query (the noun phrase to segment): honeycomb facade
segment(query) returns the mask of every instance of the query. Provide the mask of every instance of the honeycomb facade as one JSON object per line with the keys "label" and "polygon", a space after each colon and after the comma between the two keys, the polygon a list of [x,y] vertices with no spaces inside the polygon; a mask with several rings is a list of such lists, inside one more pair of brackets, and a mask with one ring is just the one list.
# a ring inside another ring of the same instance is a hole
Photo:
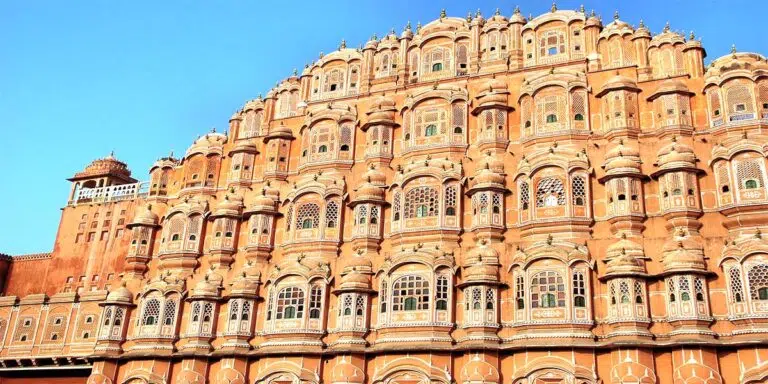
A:
{"label": "honeycomb facade", "polygon": [[768,173],[768,60],[760,54],[733,52],[704,66],[705,51],[698,40],[665,29],[654,36],[642,23],[636,28],[616,17],[608,24],[582,11],[556,10],[528,20],[517,10],[511,15],[447,17],[371,40],[357,50],[343,44],[232,114],[227,133],[211,132],[196,139],[183,156],[158,159],[144,183],[132,178],[128,167],[110,154],[75,175],[52,253],[4,258],[5,294],[0,300],[0,362],[4,372],[26,372],[27,380],[42,371],[56,372],[60,382],[116,383],[413,384],[748,384],[768,382]]}

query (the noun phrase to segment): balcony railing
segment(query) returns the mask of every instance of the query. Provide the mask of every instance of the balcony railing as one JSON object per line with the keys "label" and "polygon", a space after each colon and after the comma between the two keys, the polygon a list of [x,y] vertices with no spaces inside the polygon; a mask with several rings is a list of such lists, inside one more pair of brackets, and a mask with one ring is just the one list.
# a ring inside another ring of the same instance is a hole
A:
{"label": "balcony railing", "polygon": [[147,196],[149,191],[149,182],[138,182],[138,183],[118,185],[95,188],[83,188],[76,192],[69,204],[74,205],[86,203],[96,203],[120,201],[127,200],[131,200]]}

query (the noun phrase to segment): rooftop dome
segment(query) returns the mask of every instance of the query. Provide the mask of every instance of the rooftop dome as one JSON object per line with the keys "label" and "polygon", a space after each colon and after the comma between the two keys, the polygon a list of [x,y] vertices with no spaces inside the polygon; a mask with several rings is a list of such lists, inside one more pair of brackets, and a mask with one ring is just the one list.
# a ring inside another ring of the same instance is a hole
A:
{"label": "rooftop dome", "polygon": [[112,176],[131,183],[137,181],[131,177],[131,172],[125,163],[117,159],[114,155],[114,153],[110,153],[108,156],[98,159],[92,161],[83,171],[76,173],[74,177],[73,177],[68,180],[73,181],[88,178],[103,176]]}
{"label": "rooftop dome", "polygon": [[215,132],[215,129],[208,133],[196,139],[191,146],[187,149],[185,158],[198,153],[207,154],[212,152],[221,153],[223,145],[227,140],[227,136],[224,134]]}
{"label": "rooftop dome", "polygon": [[384,189],[380,186],[375,185],[368,181],[366,181],[357,189],[354,201],[357,202],[369,201],[372,202],[385,202],[385,193]]}
{"label": "rooftop dome", "polygon": [[372,166],[362,175],[361,179],[372,184],[379,186],[386,186],[386,175],[380,170],[374,166]]}
{"label": "rooftop dome", "polygon": [[228,155],[232,156],[237,153],[249,153],[254,154],[258,153],[257,146],[251,142],[244,140],[242,141],[238,141],[232,149]]}
{"label": "rooftop dome", "polygon": [[370,276],[373,272],[372,267],[372,263],[368,257],[361,255],[354,255],[343,261],[342,274],[340,289],[345,290],[365,290],[370,289]]}
{"label": "rooftop dome", "polygon": [[252,204],[247,208],[246,212],[250,214],[257,213],[277,213],[276,205],[277,201],[273,196],[268,195],[269,188],[264,188],[259,195],[256,196]]}
{"label": "rooftop dome", "polygon": [[270,129],[267,135],[264,139],[265,142],[275,139],[281,139],[292,140],[295,138],[291,129],[287,126],[281,123],[281,124],[275,127]]}
{"label": "rooftop dome", "polygon": [[607,38],[613,35],[618,34],[618,35],[633,34],[634,30],[631,25],[619,19],[618,11],[614,15],[614,20],[605,26],[599,34],[599,38]]}
{"label": "rooftop dome", "polygon": [[621,239],[615,242],[608,247],[606,251],[607,266],[606,271],[606,276],[611,275],[611,276],[631,274],[645,274],[645,269],[641,260],[645,258],[643,247],[638,243],[631,240],[627,239],[626,235],[622,235]]}
{"label": "rooftop dome", "polygon": [[522,15],[520,10],[519,7],[516,7],[512,15],[509,19],[510,23],[520,23],[524,24],[528,22],[527,21],[526,18]]}
{"label": "rooftop dome", "polygon": [[210,272],[205,275],[203,279],[198,282],[193,289],[189,299],[216,299],[220,297],[219,291],[223,278],[215,272]]}

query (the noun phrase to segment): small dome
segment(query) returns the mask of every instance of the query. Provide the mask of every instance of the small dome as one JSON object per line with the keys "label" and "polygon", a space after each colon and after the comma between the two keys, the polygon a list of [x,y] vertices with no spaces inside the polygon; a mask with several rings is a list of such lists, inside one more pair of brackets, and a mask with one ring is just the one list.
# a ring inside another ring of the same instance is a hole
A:
{"label": "small dome", "polygon": [[239,217],[243,206],[243,199],[240,195],[228,194],[224,198],[217,206],[213,211],[210,218],[223,217]]}
{"label": "small dome", "polygon": [[494,171],[489,168],[483,168],[479,170],[471,181],[471,189],[490,188],[504,188],[505,178],[503,174],[500,174]]}
{"label": "small dome", "polygon": [[359,272],[353,271],[342,276],[340,285],[340,289],[348,290],[357,289],[370,289],[370,280],[368,276]]}
{"label": "small dome", "polygon": [[476,264],[464,268],[464,272],[465,282],[469,283],[476,282],[494,282],[498,281],[498,275],[499,267],[495,265],[481,264]]}
{"label": "small dome", "polygon": [[700,241],[684,233],[679,233],[665,243],[662,249],[663,256],[662,261],[665,272],[679,272],[706,271],[706,263],[704,257],[704,251]]}
{"label": "small dome", "polygon": [[257,296],[258,289],[259,283],[258,278],[249,277],[244,273],[239,276],[232,282],[230,292],[230,297],[246,297],[253,298]]}
{"label": "small dome", "polygon": [[275,139],[280,139],[293,140],[295,137],[293,133],[289,127],[283,124],[282,124],[270,129],[269,132],[265,138],[265,142]]}
{"label": "small dome", "polygon": [[198,299],[207,298],[212,299],[220,297],[219,292],[220,285],[222,280],[221,276],[215,273],[207,273],[203,279],[196,284],[190,296],[191,299]]}
{"label": "small dome", "polygon": [[273,213],[277,212],[276,205],[276,199],[268,195],[267,194],[268,189],[264,189],[261,194],[257,195],[253,202],[247,209],[247,213]]}
{"label": "small dome", "polygon": [[624,173],[640,173],[640,157],[639,150],[634,147],[624,145],[622,142],[612,148],[606,153],[604,167],[606,174],[610,175]]}
{"label": "small dome", "polygon": [[231,116],[229,120],[231,121],[236,120],[242,120],[241,113],[243,112],[239,110],[237,111],[235,111]]}
{"label": "small dome", "polygon": [[108,156],[92,161],[83,171],[76,173],[74,177],[70,180],[89,177],[106,176],[114,176],[129,181],[136,181],[131,178],[131,172],[125,163],[115,158],[112,152]]}
{"label": "small dome", "polygon": [[227,140],[227,135],[213,131],[196,139],[186,152],[186,158],[197,153],[207,154],[213,152],[221,153],[224,144]]}
{"label": "small dome", "polygon": [[471,266],[475,264],[481,263],[494,265],[499,263],[499,253],[484,240],[481,240],[476,246],[469,250],[465,258],[464,263],[467,266]]}
{"label": "small dome", "polygon": [[521,14],[520,10],[517,6],[509,20],[511,24],[512,23],[519,23],[523,24],[527,23],[527,21],[525,17]]}
{"label": "small dome", "polygon": [[243,111],[253,110],[264,109],[264,105],[263,100],[260,95],[259,97],[250,100],[246,102],[243,108]]}
{"label": "small dome", "polygon": [[377,168],[372,166],[362,175],[361,179],[366,182],[370,183],[377,186],[386,186],[386,175]]}
{"label": "small dome", "polygon": [[696,157],[694,151],[688,146],[684,144],[676,142],[674,142],[660,149],[657,155],[657,161],[656,165],[662,170],[681,168],[695,168]]}
{"label": "small dome", "polygon": [[676,93],[688,95],[692,95],[687,85],[678,79],[669,79],[662,82],[659,86],[648,98],[648,100],[652,100],[660,96],[665,94]]}
{"label": "small dome", "polygon": [[636,81],[626,76],[618,74],[609,79],[603,86],[598,94],[598,98],[602,96],[606,93],[615,90],[625,89],[639,92],[640,90],[637,86]]}
{"label": "small dome", "polygon": [[506,82],[501,79],[491,79],[483,84],[478,91],[478,96],[476,97],[479,107],[498,105],[506,107],[508,105],[507,101],[509,93],[510,93]]}
{"label": "small dome", "polygon": [[642,274],[646,272],[641,261],[644,257],[644,251],[641,245],[633,241],[626,238],[626,236],[622,236],[620,240],[612,244],[607,248],[606,253],[607,264],[606,275]]}
{"label": "small dome", "polygon": [[113,291],[109,292],[106,299],[105,304],[133,304],[133,294],[122,284],[120,287]]}
{"label": "small dome", "polygon": [[482,383],[499,383],[501,380],[497,369],[489,363],[481,359],[479,355],[475,354],[470,360],[470,361],[463,365],[461,372],[463,382]]}
{"label": "small dome", "polygon": [[366,182],[358,189],[355,197],[355,201],[361,201],[384,202],[385,200],[385,192],[383,188],[375,185],[369,182]]}
{"label": "small dome", "polygon": [[357,255],[346,258],[342,263],[342,276],[340,285],[340,289],[345,290],[365,289],[364,290],[370,289],[370,277],[373,273],[372,263],[368,257],[361,255]]}
{"label": "small dome", "polygon": [[242,140],[244,141],[238,141],[232,149],[228,155],[232,156],[237,153],[247,153],[254,154],[258,153],[258,149],[257,149],[256,145],[248,141]]}
{"label": "small dome", "polygon": [[156,226],[158,222],[158,215],[151,211],[151,205],[146,205],[145,209],[139,209],[139,211],[134,217],[131,223],[126,227],[130,228],[136,226]]}

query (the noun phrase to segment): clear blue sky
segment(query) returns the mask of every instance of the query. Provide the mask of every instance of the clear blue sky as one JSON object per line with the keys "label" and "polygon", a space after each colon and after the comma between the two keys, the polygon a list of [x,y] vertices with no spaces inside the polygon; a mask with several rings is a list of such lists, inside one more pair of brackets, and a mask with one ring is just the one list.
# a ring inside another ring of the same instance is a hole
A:
{"label": "clear blue sky", "polygon": [[[0,161],[0,253],[17,254],[50,251],[70,184],[65,180],[94,159],[114,150],[118,158],[128,163],[136,179],[145,180],[151,162],[171,151],[181,155],[195,137],[215,127],[225,129],[229,117],[244,101],[266,91],[282,78],[316,58],[320,51],[329,52],[336,48],[343,37],[351,47],[365,42],[374,32],[381,36],[394,27],[399,34],[407,20],[427,22],[437,18],[442,7],[452,16],[463,16],[479,7],[487,17],[498,7],[509,17],[516,3],[512,1],[443,1],[393,0],[385,2],[353,1],[57,1],[7,0],[0,2],[0,145],[3,155]],[[617,8],[625,21],[635,24],[642,18],[652,32],[659,32],[668,20],[674,30],[695,31],[702,39],[710,60],[728,52],[732,44],[745,51],[768,53],[768,40],[765,36],[768,1],[645,0],[641,1],[592,1],[584,4],[587,10],[595,9],[608,23]],[[518,3],[524,15],[547,12],[552,3],[538,0]],[[578,9],[580,1],[557,1],[560,9]]]}

